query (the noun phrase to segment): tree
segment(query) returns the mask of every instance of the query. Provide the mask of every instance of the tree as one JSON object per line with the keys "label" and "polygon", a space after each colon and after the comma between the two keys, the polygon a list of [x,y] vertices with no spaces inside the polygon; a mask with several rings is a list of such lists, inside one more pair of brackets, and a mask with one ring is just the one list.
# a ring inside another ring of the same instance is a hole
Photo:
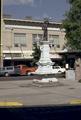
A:
{"label": "tree", "polygon": [[38,43],[34,43],[33,46],[33,50],[32,57],[33,55],[33,60],[32,64],[35,65],[36,65],[36,64],[40,58],[41,53],[40,48],[37,44]]}
{"label": "tree", "polygon": [[66,32],[66,36],[65,36],[67,40],[67,43],[68,47],[69,47],[74,50],[81,50],[81,0],[69,0],[70,8],[68,12],[67,11],[65,15],[66,17],[64,21],[63,19],[63,27],[65,28]]}

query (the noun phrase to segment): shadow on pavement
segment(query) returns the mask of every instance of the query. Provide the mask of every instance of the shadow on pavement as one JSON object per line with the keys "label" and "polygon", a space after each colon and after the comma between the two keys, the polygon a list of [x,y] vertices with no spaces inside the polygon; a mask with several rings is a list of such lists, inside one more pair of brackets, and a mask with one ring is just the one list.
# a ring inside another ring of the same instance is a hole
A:
{"label": "shadow on pavement", "polygon": [[25,106],[21,107],[8,107],[10,108],[6,107],[0,108],[0,119],[3,120],[81,120],[81,105],[68,105],[64,106],[60,105],[61,106],[37,106],[25,107],[27,106],[23,107]]}

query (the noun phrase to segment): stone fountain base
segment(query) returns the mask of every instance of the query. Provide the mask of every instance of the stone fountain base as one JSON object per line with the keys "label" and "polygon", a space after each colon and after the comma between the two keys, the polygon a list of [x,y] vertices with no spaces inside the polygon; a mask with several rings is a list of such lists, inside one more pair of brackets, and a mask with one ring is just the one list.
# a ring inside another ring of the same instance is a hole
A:
{"label": "stone fountain base", "polygon": [[34,79],[33,82],[36,83],[53,83],[58,82],[58,79],[56,78],[42,78],[41,80],[37,79]]}

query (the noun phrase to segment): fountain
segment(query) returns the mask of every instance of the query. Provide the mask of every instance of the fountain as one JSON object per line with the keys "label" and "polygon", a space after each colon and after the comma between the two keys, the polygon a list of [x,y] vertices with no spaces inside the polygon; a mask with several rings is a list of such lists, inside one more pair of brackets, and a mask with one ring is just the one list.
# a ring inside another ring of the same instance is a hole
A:
{"label": "fountain", "polygon": [[[49,51],[50,53],[50,50],[48,38],[48,32],[47,28],[49,23],[50,22],[46,19],[44,22],[42,29],[44,31],[43,38],[43,39],[40,43],[41,56],[37,64],[38,64],[38,68],[35,72],[34,74],[41,75],[48,75],[55,74],[55,72],[52,67],[53,64],[55,64],[51,61]],[[40,80],[39,80],[36,79],[32,81],[36,82],[34,81],[39,82],[55,82],[59,81],[55,78],[44,78]]]}

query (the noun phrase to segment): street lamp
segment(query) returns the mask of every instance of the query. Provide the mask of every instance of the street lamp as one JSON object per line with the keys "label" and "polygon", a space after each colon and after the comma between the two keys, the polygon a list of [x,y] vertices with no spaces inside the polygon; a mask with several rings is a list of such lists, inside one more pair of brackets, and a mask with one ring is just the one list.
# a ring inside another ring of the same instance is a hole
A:
{"label": "street lamp", "polygon": [[11,47],[13,46],[6,46],[10,52],[11,59],[13,59],[13,54],[12,56]]}
{"label": "street lamp", "polygon": [[21,44],[19,44],[20,49],[23,56],[24,57],[23,49],[22,48]]}

